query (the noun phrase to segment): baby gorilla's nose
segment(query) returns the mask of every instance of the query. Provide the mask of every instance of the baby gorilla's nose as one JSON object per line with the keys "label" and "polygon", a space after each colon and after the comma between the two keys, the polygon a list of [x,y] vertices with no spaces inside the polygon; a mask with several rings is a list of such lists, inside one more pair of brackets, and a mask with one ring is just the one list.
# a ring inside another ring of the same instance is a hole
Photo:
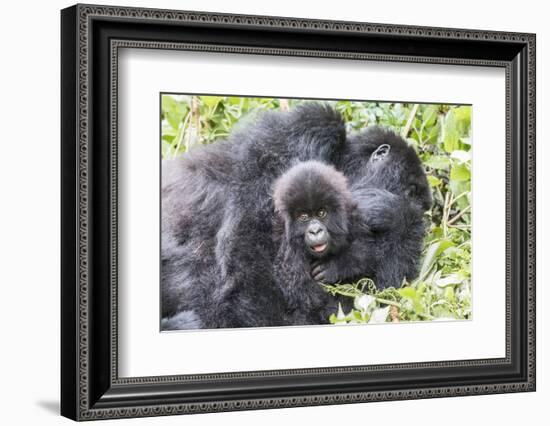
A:
{"label": "baby gorilla's nose", "polygon": [[326,228],[323,224],[316,221],[312,221],[309,225],[306,232],[305,237],[305,242],[307,246],[309,251],[316,257],[323,256],[327,252],[328,248],[328,244],[329,236]]}
{"label": "baby gorilla's nose", "polygon": [[311,236],[315,237],[322,233],[323,229],[319,224],[311,224],[308,228],[308,232]]}

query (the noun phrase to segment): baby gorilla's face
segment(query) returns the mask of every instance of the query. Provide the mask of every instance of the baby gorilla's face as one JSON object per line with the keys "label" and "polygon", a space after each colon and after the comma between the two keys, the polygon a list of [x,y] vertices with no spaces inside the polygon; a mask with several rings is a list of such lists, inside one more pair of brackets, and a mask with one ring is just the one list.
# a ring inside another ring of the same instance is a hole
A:
{"label": "baby gorilla's face", "polygon": [[277,180],[274,186],[274,199],[275,209],[279,216],[284,222],[286,239],[287,243],[298,253],[302,253],[313,259],[321,259],[328,255],[338,253],[348,242],[348,214],[353,205],[350,192],[347,187],[347,181],[343,174],[337,171],[331,166],[315,161],[308,161],[299,163],[292,167]]}
{"label": "baby gorilla's face", "polygon": [[317,209],[306,211],[303,210],[298,212],[296,219],[296,226],[303,232],[306,249],[309,253],[311,255],[316,258],[321,258],[330,251],[330,242],[331,244],[330,234],[324,221],[327,219],[328,213],[327,208],[321,207]]}

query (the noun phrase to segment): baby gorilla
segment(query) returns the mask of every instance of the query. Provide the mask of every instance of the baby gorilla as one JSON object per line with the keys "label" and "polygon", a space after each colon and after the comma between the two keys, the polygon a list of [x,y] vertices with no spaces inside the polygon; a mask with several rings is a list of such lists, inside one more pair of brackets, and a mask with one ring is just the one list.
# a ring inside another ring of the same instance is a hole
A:
{"label": "baby gorilla", "polygon": [[[339,303],[348,311],[351,307],[351,298],[329,296],[319,284],[324,283],[352,282],[360,278],[371,277],[379,288],[400,284],[404,278],[414,278],[421,250],[424,227],[422,217],[423,209],[404,195],[397,195],[384,189],[372,188],[368,179],[354,183],[350,189],[344,175],[328,165],[313,160],[297,164],[277,180],[274,187],[274,201],[277,214],[277,222],[274,228],[279,250],[275,260],[274,271],[275,280],[286,300],[287,310],[285,322],[293,325],[326,323],[330,314],[336,312]],[[382,146],[376,155],[386,155],[387,147]]]}
{"label": "baby gorilla", "polygon": [[276,217],[274,227],[274,238],[278,247],[274,265],[274,278],[286,301],[286,310],[284,322],[291,325],[317,324],[327,322],[328,317],[336,308],[339,300],[328,295],[322,287],[312,279],[311,269],[315,262],[337,256],[350,244],[349,220],[354,209],[354,203],[345,177],[331,166],[315,161],[305,161],[297,164],[275,181],[273,195]]}

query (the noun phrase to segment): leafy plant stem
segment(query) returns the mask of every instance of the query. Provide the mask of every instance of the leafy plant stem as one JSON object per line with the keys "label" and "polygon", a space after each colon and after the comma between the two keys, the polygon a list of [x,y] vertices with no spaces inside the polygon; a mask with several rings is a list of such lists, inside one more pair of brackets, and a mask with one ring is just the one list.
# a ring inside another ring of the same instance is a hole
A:
{"label": "leafy plant stem", "polygon": [[453,224],[465,214],[471,210],[471,206],[469,205],[468,205],[456,215],[447,222],[448,227],[449,226]]}
{"label": "leafy plant stem", "polygon": [[398,308],[401,308],[401,304],[397,302],[385,299],[375,297],[375,299],[378,303],[383,304],[394,306]]}

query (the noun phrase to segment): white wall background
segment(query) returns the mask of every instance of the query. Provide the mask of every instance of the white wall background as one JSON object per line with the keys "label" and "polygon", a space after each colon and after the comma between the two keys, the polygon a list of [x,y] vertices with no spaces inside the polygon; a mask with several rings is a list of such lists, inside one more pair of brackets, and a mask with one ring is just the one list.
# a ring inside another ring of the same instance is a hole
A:
{"label": "white wall background", "polygon": [[[5,3],[2,7],[0,85],[0,298],[1,338],[0,363],[0,417],[5,425],[29,424],[33,425],[68,424],[68,420],[58,416],[59,392],[59,191],[59,9],[73,4],[67,1],[54,0],[47,2],[30,1]],[[550,294],[546,284],[550,274],[544,267],[550,253],[546,240],[550,235],[548,222],[550,199],[547,188],[550,184],[550,169],[546,164],[550,151],[547,141],[550,135],[544,119],[550,114],[548,83],[550,72],[550,34],[544,2],[536,0],[485,2],[467,0],[445,3],[439,0],[371,2],[344,0],[336,2],[281,0],[266,2],[247,0],[149,0],[115,1],[103,0],[105,4],[347,20],[418,25],[533,32],[537,33],[538,179],[538,389],[536,393],[442,399],[231,413],[148,419],[118,420],[119,424],[170,424],[209,425],[306,424],[314,420],[318,425],[359,424],[458,425],[463,426],[487,421],[499,425],[516,425],[538,420],[542,424],[549,420],[546,407],[550,398],[550,370],[548,366],[550,317],[544,306]]]}

